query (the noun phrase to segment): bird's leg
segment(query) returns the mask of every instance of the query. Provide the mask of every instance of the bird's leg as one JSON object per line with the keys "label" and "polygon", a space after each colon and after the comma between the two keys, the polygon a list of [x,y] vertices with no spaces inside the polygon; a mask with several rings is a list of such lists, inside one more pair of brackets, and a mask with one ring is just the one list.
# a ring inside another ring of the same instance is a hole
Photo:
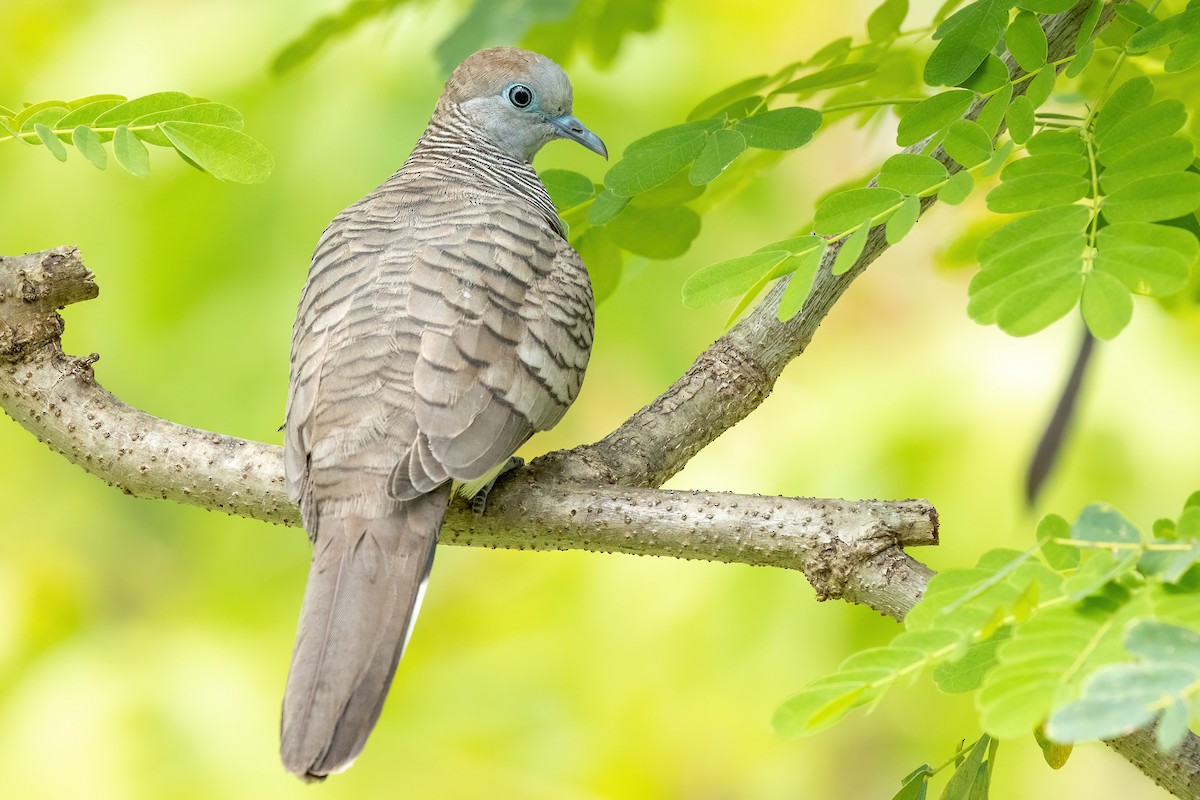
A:
{"label": "bird's leg", "polygon": [[471,508],[476,515],[482,516],[485,511],[487,499],[497,480],[503,475],[517,468],[524,466],[525,462],[523,458],[516,456],[511,456],[508,460],[479,490],[471,499]]}

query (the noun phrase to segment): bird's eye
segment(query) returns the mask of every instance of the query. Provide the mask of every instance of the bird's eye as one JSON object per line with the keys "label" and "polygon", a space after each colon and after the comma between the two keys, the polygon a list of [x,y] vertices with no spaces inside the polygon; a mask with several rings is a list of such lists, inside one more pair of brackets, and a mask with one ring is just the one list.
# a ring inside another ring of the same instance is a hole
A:
{"label": "bird's eye", "polygon": [[515,84],[508,89],[507,95],[508,99],[513,106],[519,109],[524,109],[529,107],[533,101],[533,92],[529,87],[522,84]]}

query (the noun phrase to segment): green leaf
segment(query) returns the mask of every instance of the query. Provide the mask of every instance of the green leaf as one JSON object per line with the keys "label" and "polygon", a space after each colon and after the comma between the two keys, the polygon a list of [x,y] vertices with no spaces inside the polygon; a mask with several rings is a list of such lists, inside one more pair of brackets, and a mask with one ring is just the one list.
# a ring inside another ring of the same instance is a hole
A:
{"label": "green leaf", "polygon": [[1181,626],[1150,619],[1141,619],[1131,626],[1125,635],[1125,647],[1131,653],[1145,660],[1159,664],[1170,664],[1188,667],[1194,670],[1200,670],[1200,633]]}
{"label": "green leaf", "polygon": [[1085,143],[1078,131],[1062,131],[1044,130],[1030,137],[1026,143],[1026,148],[1031,155],[1065,154],[1082,156],[1086,157],[1087,149]]}
{"label": "green leaf", "polygon": [[1113,10],[1121,17],[1128,21],[1138,28],[1143,28],[1155,24],[1159,21],[1150,11],[1135,3],[1128,3],[1120,7],[1114,6]]}
{"label": "green leaf", "polygon": [[1013,4],[1018,8],[1041,14],[1052,14],[1064,12],[1074,7],[1078,2],[1078,0],[1017,0]]}
{"label": "green leaf", "polygon": [[1194,33],[1177,42],[1172,48],[1163,65],[1165,73],[1177,73],[1187,71],[1200,62],[1200,33]]}
{"label": "green leaf", "polygon": [[1039,280],[1012,294],[998,308],[996,314],[997,325],[1004,331],[1013,336],[1026,336],[1040,331],[1067,314],[1079,300],[1082,288],[1082,275],[1070,273],[1059,273]]}
{"label": "green leaf", "polygon": [[75,108],[59,120],[58,124],[63,129],[74,129],[79,125],[91,126],[100,115],[126,102],[124,98],[113,98],[99,99]]}
{"label": "green leaf", "polygon": [[987,766],[984,760],[984,756],[991,741],[990,737],[985,734],[975,743],[967,757],[956,769],[947,784],[942,795],[943,800],[972,800],[974,787],[981,776],[986,777]]}
{"label": "green leaf", "polygon": [[703,194],[706,190],[706,186],[697,186],[688,181],[688,174],[681,171],[665,183],[632,199],[634,204],[644,207],[677,205],[687,203]]}
{"label": "green leaf", "polygon": [[1008,162],[1010,156],[1016,148],[1015,144],[1011,139],[1007,139],[996,148],[991,157],[979,170],[980,175],[984,177],[990,177],[1000,171]]}
{"label": "green leaf", "polygon": [[1103,270],[1093,270],[1085,274],[1081,305],[1081,311],[1086,324],[1093,335],[1102,340],[1112,339],[1126,327],[1132,318],[1133,308],[1132,298],[1128,289],[1121,281]]}
{"label": "green leaf", "polygon": [[1008,0],[976,0],[954,14],[939,26],[935,35],[940,41],[926,62],[924,73],[924,81],[931,86],[958,84],[967,79],[984,60],[1003,35],[1008,21]]}
{"label": "green leaf", "polygon": [[629,197],[646,192],[662,184],[693,162],[703,149],[712,131],[720,127],[720,123],[713,120],[699,120],[661,130],[633,142],[625,150],[622,159],[609,170],[604,179],[605,187],[618,197]]}
{"label": "green leaf", "polygon": [[1139,76],[1128,80],[1115,90],[1097,113],[1094,128],[1095,135],[1098,140],[1106,137],[1113,127],[1132,113],[1148,106],[1153,97],[1154,86],[1149,77]]}
{"label": "green leaf", "polygon": [[778,735],[790,738],[808,735],[833,725],[852,709],[866,704],[870,699],[863,681],[847,681],[812,686],[788,698],[773,715],[772,726]]}
{"label": "green leaf", "polygon": [[682,286],[683,305],[693,308],[701,308],[741,295],[791,256],[787,251],[775,250],[774,251],[758,252],[706,266],[691,275]]}
{"label": "green leaf", "polygon": [[877,64],[869,62],[854,62],[856,63],[841,64],[826,68],[794,80],[779,88],[775,93],[805,93],[862,82],[873,76],[879,68]]}
{"label": "green leaf", "polygon": [[747,144],[751,147],[774,150],[787,150],[797,148],[809,141],[821,124],[821,113],[812,109],[801,107],[788,107],[769,111],[739,120],[733,129],[744,137]]}
{"label": "green leaf", "polygon": [[986,131],[975,122],[959,118],[950,124],[942,145],[947,154],[964,167],[969,168],[986,161],[992,154],[992,145],[991,138]]}
{"label": "green leaf", "polygon": [[940,691],[948,693],[962,693],[974,691],[981,686],[984,676],[996,665],[996,649],[1008,639],[1007,633],[1002,632],[985,640],[974,642],[967,647],[963,656],[955,661],[939,663],[933,672],[933,678]]}
{"label": "green leaf", "polygon": [[794,268],[781,297],[777,311],[777,317],[782,323],[788,320],[801,310],[810,292],[826,248],[823,239],[819,246],[793,258],[788,265]]}
{"label": "green leaf", "polygon": [[1012,98],[1013,88],[1011,84],[1007,83],[985,103],[975,121],[987,132],[989,136],[996,136]]}
{"label": "green leaf", "polygon": [[865,247],[871,226],[868,218],[848,237],[844,241],[834,260],[831,270],[833,275],[840,275],[850,271],[861,255]]}
{"label": "green leaf", "polygon": [[117,103],[125,102],[127,98],[121,95],[109,93],[102,93],[82,97],[68,102],[67,105],[73,111],[77,109],[103,101],[114,101]]}
{"label": "green leaf", "polygon": [[1073,750],[1073,745],[1059,745],[1046,738],[1043,727],[1039,725],[1034,731],[1035,740],[1043,754],[1044,761],[1053,769],[1061,769],[1066,763]]}
{"label": "green leaf", "polygon": [[62,106],[54,106],[43,108],[27,117],[21,124],[20,132],[36,132],[36,128],[40,125],[49,128],[55,127],[64,116],[68,113],[66,108]]}
{"label": "green leaf", "polygon": [[999,213],[1014,213],[1037,210],[1074,202],[1086,195],[1089,185],[1087,180],[1081,177],[1076,178],[1055,174],[1032,174],[1004,181],[990,191],[987,196],[987,206],[991,211]]}
{"label": "green leaf", "polygon": [[563,169],[547,169],[539,175],[557,209],[561,213],[577,206],[592,199],[596,193],[596,188],[591,179],[580,173]]}
{"label": "green leaf", "polygon": [[1174,698],[1161,713],[1156,731],[1156,743],[1161,752],[1168,753],[1174,750],[1186,737],[1189,731],[1190,705],[1179,698]]}
{"label": "green leaf", "polygon": [[874,42],[880,42],[889,39],[899,32],[904,19],[908,12],[908,0],[886,0],[872,12],[867,19],[867,29],[870,40]]}
{"label": "green leaf", "polygon": [[1167,137],[1179,130],[1187,120],[1187,111],[1179,100],[1172,99],[1156,103],[1130,113],[1115,123],[1101,135],[1097,134],[1098,156],[1100,162],[1106,165],[1139,148],[1149,141]]}
{"label": "green leaf", "polygon": [[1041,155],[1034,155],[1014,161],[1005,167],[1000,176],[1003,182],[1031,175],[1055,175],[1073,177],[1083,177],[1089,172],[1090,161],[1085,156],[1063,153],[1050,153]]}
{"label": "green leaf", "polygon": [[1109,665],[1094,671],[1085,682],[1082,697],[1056,711],[1046,723],[1046,733],[1052,740],[1064,743],[1113,738],[1145,726],[1156,717],[1165,700],[1183,696],[1197,676],[1193,668],[1151,663]]}
{"label": "green leaf", "polygon": [[74,129],[72,137],[74,144],[84,157],[99,169],[104,170],[107,165],[107,153],[100,141],[99,137],[89,128],[85,125],[81,124]]}
{"label": "green leaf", "polygon": [[1020,10],[1006,29],[1005,41],[1007,48],[1020,67],[1027,72],[1032,72],[1041,68],[1046,62],[1048,46],[1047,41],[1036,14],[1027,10]]}
{"label": "green leaf", "polygon": [[1032,236],[991,261],[980,261],[984,269],[972,279],[969,289],[968,315],[976,321],[985,324],[997,322],[997,316],[1000,306],[1013,295],[1021,291],[1031,283],[1052,276],[1064,274],[1080,274],[1087,240],[1082,231]]}
{"label": "green leaf", "polygon": [[695,161],[689,174],[689,181],[694,185],[704,185],[719,176],[746,148],[747,144],[744,136],[739,131],[723,129],[714,132],[709,138],[700,154]]}
{"label": "green leaf", "polygon": [[270,68],[271,74],[277,76],[295,68],[312,57],[317,52],[331,39],[351,31],[364,21],[372,17],[392,11],[406,0],[391,0],[382,3],[364,2],[352,2],[336,13],[318,17],[303,34],[289,42],[273,59]]}
{"label": "green leaf", "polygon": [[221,103],[211,102],[197,102],[192,105],[148,113],[135,119],[130,123],[131,127],[147,126],[172,121],[196,122],[241,130],[244,126],[244,119],[242,114],[234,108]]}
{"label": "green leaf", "polygon": [[845,36],[837,39],[821,47],[807,62],[808,65],[816,65],[833,61],[843,57],[850,52],[853,37]]}
{"label": "green leaf", "polygon": [[1144,53],[1156,47],[1176,42],[1200,31],[1200,7],[1193,6],[1179,14],[1160,21],[1155,20],[1130,36],[1125,43],[1125,49],[1132,54]]}
{"label": "green leaf", "polygon": [[814,233],[829,235],[839,234],[855,228],[865,220],[873,220],[877,217],[895,209],[901,204],[903,197],[897,190],[878,187],[847,190],[833,194],[820,203],[815,213],[813,227]]}
{"label": "green leaf", "polygon": [[[990,234],[981,241],[977,253],[978,260],[986,267],[1018,252],[1018,248],[1032,242],[1039,251],[1048,249],[1042,240],[1063,234],[1076,234],[1081,247],[1085,241],[1081,233],[1092,217],[1088,208],[1077,205],[1065,205],[1055,208],[1044,209],[1008,223]],[[1024,261],[1025,257],[1021,256],[1016,260]]]}
{"label": "green leaf", "polygon": [[616,196],[610,189],[604,189],[598,193],[588,211],[587,218],[588,223],[595,226],[602,225],[610,221],[623,211],[629,203],[629,198]]}
{"label": "green leaf", "polygon": [[621,249],[613,240],[606,227],[592,227],[587,228],[581,235],[572,241],[572,245],[581,257],[588,271],[592,285],[594,300],[597,304],[603,301],[613,293],[619,284],[622,272],[623,261]]}
{"label": "green leaf", "polygon": [[957,88],[948,90],[932,96],[909,108],[900,119],[897,131],[896,143],[904,147],[912,145],[949,126],[953,121],[962,117],[966,112],[975,96],[970,90]]}
{"label": "green leaf", "polygon": [[55,135],[51,129],[44,124],[40,123],[35,123],[34,130],[41,141],[57,160],[65,162],[67,158],[67,151],[61,140]]}
{"label": "green leaf", "polygon": [[37,146],[32,142],[21,136],[20,132],[9,125],[8,118],[0,117],[0,130],[2,130],[10,136],[16,141],[27,146]]}
{"label": "green leaf", "polygon": [[902,153],[891,156],[883,164],[876,182],[880,187],[892,189],[905,194],[921,194],[945,182],[948,176],[946,168],[942,163],[928,155]]}
{"label": "green leaf", "polygon": [[681,205],[657,207],[646,207],[631,205],[608,223],[607,228],[615,241],[623,248],[633,253],[656,259],[669,259],[684,254],[698,234],[701,226],[700,217],[691,209]]}
{"label": "green leaf", "polygon": [[738,82],[717,92],[700,102],[687,116],[688,122],[712,117],[736,101],[753,95],[770,81],[770,77],[766,75],[759,75]]}
{"label": "green leaf", "polygon": [[1082,49],[1085,45],[1089,45],[1105,3],[1101,0],[1091,0],[1091,4],[1085,13],[1081,21],[1074,45],[1076,52]]}
{"label": "green leaf", "polygon": [[997,55],[989,54],[985,60],[967,80],[962,82],[961,86],[981,94],[985,94],[1001,90],[1003,86],[1009,84],[1010,78],[1008,69],[1004,62]]}
{"label": "green leaf", "polygon": [[1022,95],[1013,99],[1006,112],[1005,117],[1011,138],[1019,144],[1026,142],[1032,136],[1034,124],[1034,106],[1026,96]]}
{"label": "green leaf", "polygon": [[966,200],[974,188],[975,182],[969,171],[963,170],[951,176],[947,183],[937,194],[939,200],[950,205],[956,205]]}
{"label": "green leaf", "polygon": [[1073,79],[1079,76],[1087,67],[1095,53],[1095,47],[1094,42],[1089,41],[1077,49],[1075,55],[1068,64],[1064,72],[1067,78]]}
{"label": "green leaf", "polygon": [[1080,553],[1078,549],[1055,541],[1057,539],[1070,539],[1070,524],[1062,517],[1056,514],[1049,514],[1040,521],[1037,530],[1037,541],[1042,555],[1051,566],[1060,571],[1074,570],[1080,562]]}
{"label": "green leaf", "polygon": [[1200,244],[1190,232],[1175,227],[1141,222],[1117,222],[1101,228],[1096,237],[1095,269],[1107,272],[1120,280],[1130,292],[1154,296],[1167,296],[1183,288],[1187,281],[1189,270],[1200,254]]}
{"label": "green leaf", "polygon": [[191,105],[196,102],[191,96],[177,92],[161,92],[133,99],[116,106],[103,113],[93,121],[92,126],[100,128],[128,125],[138,118],[151,113],[169,110]]}
{"label": "green leaf", "polygon": [[1048,100],[1053,90],[1057,76],[1056,70],[1051,65],[1042,69],[1030,80],[1026,89],[1025,95],[1036,109]]}
{"label": "green leaf", "polygon": [[886,240],[889,245],[894,245],[903,239],[913,227],[919,218],[921,205],[919,197],[915,194],[906,196],[901,206],[887,221],[885,230]]}
{"label": "green leaf", "polygon": [[1149,222],[1172,219],[1193,213],[1200,205],[1200,175],[1193,172],[1181,172],[1142,178],[1126,185],[1106,197],[1101,206],[1104,215],[1110,222],[1129,221],[1145,221]]}
{"label": "green leaf", "polygon": [[15,130],[21,132],[32,132],[34,123],[39,122],[46,124],[48,120],[52,124],[70,112],[68,106],[64,101],[50,100],[30,105],[22,109],[8,120],[8,125]]}
{"label": "green leaf", "polygon": [[199,123],[174,121],[161,123],[159,127],[179,152],[218,179],[250,184],[263,182],[269,177],[274,165],[272,156],[261,144],[243,133],[227,128]]}
{"label": "green leaf", "polygon": [[121,125],[116,128],[113,140],[113,146],[114,154],[119,164],[129,172],[137,177],[146,177],[149,173],[149,157],[145,145],[125,125]]}
{"label": "green leaf", "polygon": [[1082,510],[1072,527],[1072,538],[1076,540],[1094,542],[1125,544],[1141,544],[1141,536],[1137,528],[1110,505],[1102,503],[1089,504]]}
{"label": "green leaf", "polygon": [[240,112],[225,104],[209,102],[199,102],[188,106],[149,113],[135,119],[128,124],[133,129],[146,128],[150,129],[136,131],[145,142],[159,146],[171,146],[171,143],[164,133],[153,127],[163,122],[179,121],[184,122],[194,122],[240,130],[244,127],[244,119]]}
{"label": "green leaf", "polygon": [[933,771],[927,765],[923,765],[923,767],[915,771],[904,779],[901,789],[893,796],[892,800],[926,800],[928,785],[928,780]]}

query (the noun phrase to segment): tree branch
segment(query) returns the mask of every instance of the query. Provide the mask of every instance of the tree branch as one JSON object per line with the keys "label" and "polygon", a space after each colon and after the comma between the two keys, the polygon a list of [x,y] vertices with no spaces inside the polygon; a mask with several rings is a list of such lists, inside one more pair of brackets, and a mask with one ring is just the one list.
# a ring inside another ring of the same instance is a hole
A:
{"label": "tree branch", "polygon": [[[841,598],[866,604],[896,618],[915,601],[930,572],[897,549],[903,546],[937,544],[937,512],[925,501],[884,502],[801,499],[574,484],[520,469],[506,477],[491,494],[487,515],[475,515],[460,501],[452,505],[442,529],[442,541],[452,544],[529,549],[575,549],[667,556],[790,568],[804,572],[821,598]],[[176,424],[128,406],[97,384],[91,367],[97,357],[77,358],[62,353],[59,337],[64,325],[56,310],[68,304],[98,296],[98,289],[75,247],[0,259],[0,407],[52,449],[129,495],[174,501],[275,523],[299,525],[298,511],[285,494],[281,448]]]}

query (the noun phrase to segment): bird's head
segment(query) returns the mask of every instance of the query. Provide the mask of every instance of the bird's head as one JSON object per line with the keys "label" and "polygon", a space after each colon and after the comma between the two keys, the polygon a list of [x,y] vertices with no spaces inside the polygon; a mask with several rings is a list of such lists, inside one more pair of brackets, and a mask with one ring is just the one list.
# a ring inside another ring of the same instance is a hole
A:
{"label": "bird's head", "polygon": [[448,80],[440,104],[454,104],[492,141],[514,157],[529,162],[544,144],[558,138],[571,139],[607,159],[607,150],[602,140],[572,115],[572,89],[566,74],[555,62],[537,53],[510,47],[497,47],[476,52],[459,65]]}

